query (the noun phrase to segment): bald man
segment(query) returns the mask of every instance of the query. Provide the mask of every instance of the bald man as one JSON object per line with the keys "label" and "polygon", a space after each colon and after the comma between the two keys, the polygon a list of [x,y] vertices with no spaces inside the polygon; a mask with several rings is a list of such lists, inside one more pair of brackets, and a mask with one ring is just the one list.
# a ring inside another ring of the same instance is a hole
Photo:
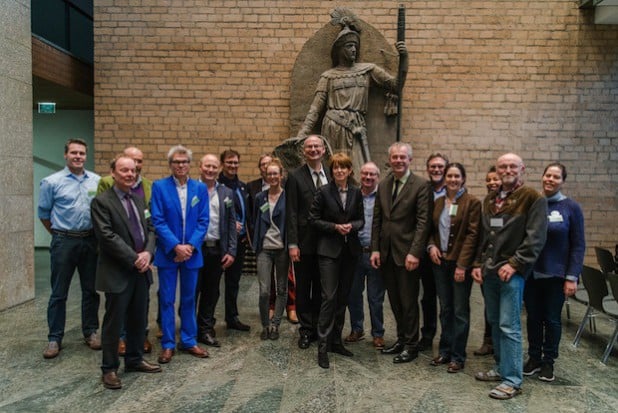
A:
{"label": "bald man", "polygon": [[491,193],[484,200],[482,220],[483,236],[475,266],[472,271],[472,277],[478,282],[484,284],[484,294],[488,322],[491,324],[494,349],[495,367],[489,371],[476,373],[475,378],[481,381],[493,381],[501,383],[489,392],[489,396],[496,399],[509,399],[521,393],[521,387],[523,379],[523,355],[520,316],[525,279],[530,273],[545,243],[547,230],[547,201],[538,191],[524,185],[525,166],[522,158],[513,153],[508,153],[498,158],[495,166],[502,184],[499,190]]}

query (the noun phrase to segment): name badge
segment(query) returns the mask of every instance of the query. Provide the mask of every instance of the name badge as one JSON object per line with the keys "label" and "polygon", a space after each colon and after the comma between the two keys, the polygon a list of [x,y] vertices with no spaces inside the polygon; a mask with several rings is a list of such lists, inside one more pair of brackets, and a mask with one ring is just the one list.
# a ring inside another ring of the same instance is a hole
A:
{"label": "name badge", "polygon": [[260,210],[263,212],[265,212],[269,210],[269,205],[267,202],[265,203],[264,204],[260,206]]}
{"label": "name badge", "polygon": [[195,195],[192,199],[191,203],[191,207],[193,207],[197,204],[199,203],[199,198],[196,196]]}
{"label": "name badge", "polygon": [[500,218],[490,218],[490,227],[495,228],[500,228],[504,226],[504,220],[501,216]]}
{"label": "name badge", "polygon": [[224,205],[229,208],[230,207],[232,206],[232,200],[228,197],[227,196],[224,200]]}
{"label": "name badge", "polygon": [[551,222],[562,222],[564,221],[563,217],[560,213],[559,211],[552,211],[550,215],[548,217],[548,221]]}
{"label": "name badge", "polygon": [[144,215],[145,219],[149,219],[151,216],[150,211],[147,209],[144,210]]}
{"label": "name badge", "polygon": [[449,216],[453,217],[456,216],[458,207],[459,206],[455,204],[451,204],[449,208]]}

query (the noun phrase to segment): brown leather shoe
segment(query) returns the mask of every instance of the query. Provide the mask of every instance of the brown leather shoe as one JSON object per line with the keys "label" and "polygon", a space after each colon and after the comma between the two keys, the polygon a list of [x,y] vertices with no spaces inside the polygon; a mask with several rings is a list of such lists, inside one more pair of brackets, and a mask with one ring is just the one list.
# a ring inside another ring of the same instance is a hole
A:
{"label": "brown leather shoe", "polygon": [[448,364],[447,368],[447,372],[450,373],[457,373],[462,370],[463,370],[464,366],[464,364],[458,362],[452,361]]}
{"label": "brown leather shoe", "polygon": [[440,356],[433,358],[429,365],[436,366],[446,364],[450,362],[450,357],[442,356]]}
{"label": "brown leather shoe", "polygon": [[180,351],[185,352],[190,354],[195,357],[200,358],[205,358],[209,357],[209,354],[207,350],[203,349],[196,345],[192,347],[188,348],[184,348]]}
{"label": "brown leather shoe", "polygon": [[493,353],[493,348],[492,344],[485,342],[484,342],[481,347],[477,350],[473,351],[474,356],[481,356],[492,355]]}
{"label": "brown leather shoe", "polygon": [[172,349],[163,349],[158,358],[158,362],[162,364],[165,364],[170,362],[174,354],[174,350]]}
{"label": "brown leather shoe", "polygon": [[353,331],[343,340],[347,343],[354,343],[360,341],[364,339],[364,332],[362,331]]}
{"label": "brown leather shoe", "polygon": [[151,353],[152,351],[152,345],[150,341],[146,338],[143,345],[143,352],[146,353]]}
{"label": "brown leather shoe", "polygon": [[93,331],[89,336],[84,338],[84,342],[93,350],[101,350],[101,342],[99,337],[97,333]]}
{"label": "brown leather shoe", "polygon": [[150,363],[142,359],[138,364],[132,365],[125,365],[125,372],[133,372],[154,373],[158,373],[162,371],[161,367],[159,365]]}
{"label": "brown leather shoe", "polygon": [[383,337],[374,337],[373,340],[373,345],[375,349],[380,350],[384,348],[385,347],[385,343]]}
{"label": "brown leather shoe", "polygon": [[46,359],[50,359],[54,358],[58,356],[61,348],[58,342],[54,341],[49,341],[46,348],[44,349],[43,356]]}
{"label": "brown leather shoe", "polygon": [[119,340],[118,349],[118,355],[120,356],[124,356],[126,353],[126,344],[125,340],[121,339]]}
{"label": "brown leather shoe", "polygon": [[110,389],[116,390],[117,389],[121,389],[122,385],[120,380],[117,376],[116,372],[112,371],[111,372],[105,373],[102,376],[102,381],[105,388]]}

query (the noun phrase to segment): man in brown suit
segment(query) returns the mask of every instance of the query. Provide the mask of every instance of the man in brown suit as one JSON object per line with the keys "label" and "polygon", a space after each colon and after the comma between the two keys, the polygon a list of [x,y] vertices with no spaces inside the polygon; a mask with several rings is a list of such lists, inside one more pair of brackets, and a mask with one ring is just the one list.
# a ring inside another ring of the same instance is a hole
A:
{"label": "man in brown suit", "polygon": [[424,255],[430,228],[429,211],[432,203],[429,184],[423,179],[411,172],[409,168],[412,158],[412,148],[408,143],[396,142],[389,147],[389,161],[392,171],[380,182],[374,209],[371,246],[372,252],[370,259],[372,266],[381,270],[397,326],[397,342],[391,346],[382,350],[383,354],[394,354],[393,363],[405,363],[414,360],[418,356],[419,321],[418,300],[420,275],[418,271],[420,259]]}

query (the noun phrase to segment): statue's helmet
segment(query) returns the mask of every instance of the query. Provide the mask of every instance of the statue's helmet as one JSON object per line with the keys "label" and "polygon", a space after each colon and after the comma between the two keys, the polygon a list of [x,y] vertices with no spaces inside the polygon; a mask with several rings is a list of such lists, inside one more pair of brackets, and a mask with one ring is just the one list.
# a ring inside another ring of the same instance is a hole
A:
{"label": "statue's helmet", "polygon": [[360,33],[355,30],[351,29],[349,26],[345,26],[339,33],[333,43],[331,50],[331,56],[333,67],[339,65],[339,50],[342,46],[348,42],[355,42],[358,50],[360,49]]}

